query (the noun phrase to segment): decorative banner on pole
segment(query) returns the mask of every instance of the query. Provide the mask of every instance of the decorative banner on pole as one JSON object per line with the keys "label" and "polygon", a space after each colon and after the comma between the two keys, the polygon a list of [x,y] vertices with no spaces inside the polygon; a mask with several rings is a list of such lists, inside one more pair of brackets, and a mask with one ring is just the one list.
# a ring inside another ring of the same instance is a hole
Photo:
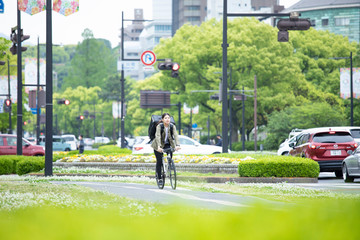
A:
{"label": "decorative banner on pole", "polygon": [[18,0],[18,6],[19,10],[27,13],[31,15],[35,15],[33,14],[39,13],[46,10],[46,7],[45,0]]}
{"label": "decorative banner on pole", "polygon": [[[16,103],[17,101],[17,76],[13,75],[15,76],[10,76],[10,91],[12,103]],[[3,95],[7,95],[8,93],[8,76],[0,76],[0,94]],[[8,97],[5,96],[0,97],[0,98],[4,99]]]}
{"label": "decorative banner on pole", "polygon": [[[350,68],[340,68],[340,94],[341,98],[346,99],[350,97]],[[353,68],[353,97],[356,98],[360,98],[360,68]]]}
{"label": "decorative banner on pole", "polygon": [[184,112],[184,114],[190,114],[190,113],[192,110],[192,114],[198,114],[199,112],[199,107],[197,104],[195,107],[191,108],[189,108],[186,104],[185,102],[183,106]]}
{"label": "decorative banner on pole", "polygon": [[54,0],[53,3],[53,10],[63,15],[68,16],[78,11],[79,11],[79,0]]}
{"label": "decorative banner on pole", "polygon": [[[26,58],[25,61],[25,84],[37,84],[37,59],[35,58]],[[45,85],[46,77],[46,62],[44,59],[40,59],[40,83],[41,85]],[[36,87],[26,87],[26,93],[27,91],[36,89]]]}

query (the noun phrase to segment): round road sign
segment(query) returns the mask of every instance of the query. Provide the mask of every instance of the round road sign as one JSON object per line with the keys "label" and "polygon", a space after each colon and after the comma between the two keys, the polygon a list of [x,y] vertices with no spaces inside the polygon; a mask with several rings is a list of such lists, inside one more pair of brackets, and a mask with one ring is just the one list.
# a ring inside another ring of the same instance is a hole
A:
{"label": "round road sign", "polygon": [[141,56],[141,61],[144,65],[149,66],[153,65],[156,61],[156,57],[154,53],[155,52],[149,51],[144,51]]}

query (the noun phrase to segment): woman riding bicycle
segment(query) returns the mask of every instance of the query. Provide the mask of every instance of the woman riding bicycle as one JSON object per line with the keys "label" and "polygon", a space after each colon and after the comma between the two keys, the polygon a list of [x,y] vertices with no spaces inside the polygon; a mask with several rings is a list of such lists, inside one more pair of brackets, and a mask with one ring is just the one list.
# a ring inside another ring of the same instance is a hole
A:
{"label": "woman riding bicycle", "polygon": [[[156,129],[155,138],[152,143],[151,146],[154,150],[157,162],[156,163],[156,171],[158,180],[162,185],[162,179],[161,172],[163,153],[163,149],[169,148],[171,147],[177,150],[175,151],[180,150],[180,146],[178,136],[175,125],[170,123],[171,118],[169,113],[164,113],[160,122],[157,126]],[[172,158],[172,154],[171,152],[171,156]]]}

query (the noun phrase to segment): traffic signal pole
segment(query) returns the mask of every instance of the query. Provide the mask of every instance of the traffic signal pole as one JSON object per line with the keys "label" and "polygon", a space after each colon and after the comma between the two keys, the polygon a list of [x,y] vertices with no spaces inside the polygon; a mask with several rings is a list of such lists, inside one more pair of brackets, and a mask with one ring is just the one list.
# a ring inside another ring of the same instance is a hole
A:
{"label": "traffic signal pole", "polygon": [[[8,99],[12,100],[11,99],[10,83],[10,65],[9,58],[7,59],[8,67]],[[10,104],[9,119],[9,129],[8,133],[11,134],[12,134],[12,124],[11,120],[12,120],[11,116],[12,110],[12,104]]]}
{"label": "traffic signal pole", "polygon": [[227,14],[227,0],[223,0],[223,41],[222,45],[223,51],[222,74],[222,100],[222,137],[223,141],[222,148],[223,153],[228,153],[228,120],[229,122],[228,113],[228,109],[227,90],[228,86],[227,81],[227,50],[228,46],[227,37],[227,17],[262,17],[285,16],[290,16],[290,13],[283,13],[285,14],[277,13],[233,13]]}
{"label": "traffic signal pole", "polygon": [[22,62],[21,35],[21,13],[17,5],[17,155],[22,155],[22,142],[23,128],[22,107],[23,106],[22,101]]}
{"label": "traffic signal pole", "polygon": [[52,97],[53,93],[53,86],[52,79],[53,81],[52,72],[53,68],[52,67],[52,8],[51,10],[52,4],[52,0],[46,0],[46,127],[45,140],[46,138],[45,145],[45,176],[53,176],[53,170],[52,168],[53,164],[53,158],[52,154],[53,150],[53,101]]}

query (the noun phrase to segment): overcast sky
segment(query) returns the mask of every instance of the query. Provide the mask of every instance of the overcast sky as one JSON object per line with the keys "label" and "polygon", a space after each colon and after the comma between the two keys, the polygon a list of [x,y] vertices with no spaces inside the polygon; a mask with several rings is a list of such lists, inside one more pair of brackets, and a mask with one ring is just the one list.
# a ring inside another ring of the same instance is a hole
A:
{"label": "overcast sky", "polygon": [[[110,40],[113,48],[118,45],[121,25],[121,12],[124,11],[124,19],[130,19],[134,18],[134,8],[140,8],[144,9],[144,15],[145,19],[152,19],[152,0],[80,0],[79,12],[66,17],[56,12],[52,11],[53,25],[53,44],[76,44],[82,41],[81,34],[86,27],[92,30],[95,38],[102,38]],[[21,11],[21,26],[24,30],[24,34],[32,37],[24,43],[31,43],[36,44],[38,35],[40,38],[40,43],[46,43],[46,12],[44,11],[33,16]],[[0,14],[0,34],[10,35],[10,29],[17,25],[16,0],[3,0],[5,9],[3,14]],[[280,0],[280,4],[289,7],[300,0]]]}

